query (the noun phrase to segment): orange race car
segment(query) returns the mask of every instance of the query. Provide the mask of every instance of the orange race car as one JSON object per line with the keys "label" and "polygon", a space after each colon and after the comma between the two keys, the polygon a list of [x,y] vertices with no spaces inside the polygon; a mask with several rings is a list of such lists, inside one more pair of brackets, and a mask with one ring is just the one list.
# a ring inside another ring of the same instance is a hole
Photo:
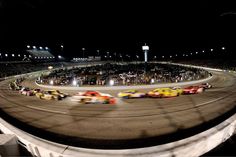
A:
{"label": "orange race car", "polygon": [[79,92],[73,96],[71,98],[72,101],[76,101],[82,103],[95,103],[110,104],[114,104],[116,103],[116,99],[112,96],[110,94],[102,93],[95,91],[88,91],[84,92]]}

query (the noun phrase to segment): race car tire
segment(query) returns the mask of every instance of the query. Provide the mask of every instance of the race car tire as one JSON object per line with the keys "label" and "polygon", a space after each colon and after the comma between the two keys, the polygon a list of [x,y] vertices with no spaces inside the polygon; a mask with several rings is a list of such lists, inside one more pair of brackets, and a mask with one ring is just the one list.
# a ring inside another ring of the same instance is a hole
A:
{"label": "race car tire", "polygon": [[62,99],[59,95],[57,98],[56,96],[56,100],[58,100],[58,101]]}
{"label": "race car tire", "polygon": [[79,102],[83,104],[87,103],[86,102],[85,99],[81,99]]}
{"label": "race car tire", "polygon": [[104,100],[103,103],[104,104],[109,104],[109,101],[108,100]]}
{"label": "race car tire", "polygon": [[131,97],[128,95],[126,96],[125,96],[122,98],[128,99]]}

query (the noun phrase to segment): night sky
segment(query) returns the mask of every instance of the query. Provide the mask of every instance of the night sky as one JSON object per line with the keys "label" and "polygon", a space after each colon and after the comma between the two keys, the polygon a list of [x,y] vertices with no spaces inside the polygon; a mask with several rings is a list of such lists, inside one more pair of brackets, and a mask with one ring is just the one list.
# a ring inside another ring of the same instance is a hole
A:
{"label": "night sky", "polygon": [[133,53],[141,53],[141,46],[145,43],[150,44],[151,53],[158,55],[187,51],[224,45],[234,45],[235,39],[235,26],[236,15],[234,15],[235,9],[233,3],[222,1],[170,1],[159,2],[159,1],[113,1],[94,1],[74,2],[67,0],[60,1],[44,0],[20,0],[16,1],[10,0],[2,0],[0,3],[0,16],[1,20],[0,29],[0,49],[13,48],[11,49],[25,48],[27,44],[42,46],[48,46],[56,51],[60,51],[60,45],[64,44],[64,56],[73,56],[81,52],[81,48],[85,47],[88,54],[94,54],[96,49],[100,49],[101,52]]}

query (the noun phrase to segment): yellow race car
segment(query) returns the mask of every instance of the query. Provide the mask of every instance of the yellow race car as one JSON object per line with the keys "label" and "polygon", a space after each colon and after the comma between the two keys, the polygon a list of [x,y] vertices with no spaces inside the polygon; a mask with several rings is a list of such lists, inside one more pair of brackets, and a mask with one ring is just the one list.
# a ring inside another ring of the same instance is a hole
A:
{"label": "yellow race car", "polygon": [[170,89],[175,90],[177,91],[179,95],[183,94],[183,89],[180,87],[173,87]]}
{"label": "yellow race car", "polygon": [[178,91],[177,93],[177,90],[174,90],[170,88],[158,88],[156,89],[155,89],[147,93],[147,96],[152,97],[156,97],[160,98],[167,97],[175,97],[180,95]]}
{"label": "yellow race car", "polygon": [[61,100],[61,99],[66,97],[68,95],[66,94],[65,94],[57,90],[46,90],[48,91],[43,91],[36,93],[36,97],[41,98],[39,99],[54,100]]}
{"label": "yellow race car", "polygon": [[123,98],[127,98],[125,99],[132,98],[141,98],[146,96],[146,94],[141,92],[139,92],[136,90],[127,90],[129,91],[120,92],[118,93],[118,97]]}
{"label": "yellow race car", "polygon": [[65,98],[69,95],[66,93],[64,93],[58,90],[49,90],[49,91],[51,94],[60,96],[61,98]]}

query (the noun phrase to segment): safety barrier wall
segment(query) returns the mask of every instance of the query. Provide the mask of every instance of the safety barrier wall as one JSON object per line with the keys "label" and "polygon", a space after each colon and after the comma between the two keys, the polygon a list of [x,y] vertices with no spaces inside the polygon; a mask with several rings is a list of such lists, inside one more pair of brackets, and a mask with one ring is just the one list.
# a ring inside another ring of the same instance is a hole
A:
{"label": "safety barrier wall", "polygon": [[38,157],[100,157],[109,157],[113,156],[120,157],[128,157],[132,156],[139,157],[144,157],[169,156],[190,157],[199,156],[209,151],[226,140],[233,135],[236,129],[236,114],[235,114],[220,124],[210,129],[191,137],[177,141],[166,144],[155,146],[143,148],[132,149],[112,150],[92,149],[88,149],[69,146],[51,142],[34,136],[27,133],[16,128],[0,118],[0,129],[3,133],[8,134],[12,134],[16,135],[18,139],[18,143],[25,147],[29,152]]}
{"label": "safety barrier wall", "polygon": [[1,118],[0,119],[0,129],[3,133],[8,134],[12,134],[16,135],[18,139],[18,143],[25,147],[25,148],[35,156],[40,157],[102,157],[108,157],[112,156],[121,157],[129,157],[131,156],[140,157],[173,156],[188,157],[195,156],[199,156],[209,151],[214,148],[218,145],[225,141],[236,132],[236,114],[235,114],[223,122],[212,128],[200,133],[190,137],[177,141],[165,144],[150,147],[133,149],[111,150],[93,149],[89,149],[81,148],[55,143],[36,137],[13,126]]}

